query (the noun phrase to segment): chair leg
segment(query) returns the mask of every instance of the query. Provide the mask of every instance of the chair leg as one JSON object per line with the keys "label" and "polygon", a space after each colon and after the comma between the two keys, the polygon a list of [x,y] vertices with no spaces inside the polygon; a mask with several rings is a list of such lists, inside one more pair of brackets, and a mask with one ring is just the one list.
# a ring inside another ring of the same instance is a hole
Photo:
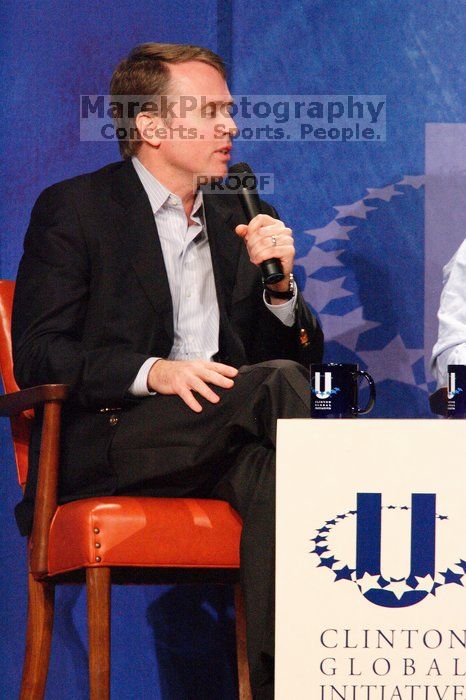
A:
{"label": "chair leg", "polygon": [[110,568],[106,567],[98,568],[88,568],[86,572],[89,651],[89,666],[90,700],[108,700],[110,696],[110,607],[111,577]]}
{"label": "chair leg", "polygon": [[49,664],[54,612],[54,600],[55,584],[36,580],[29,572],[28,585],[28,607],[27,620],[26,647],[20,696],[20,700],[41,700],[44,696]]}
{"label": "chair leg", "polygon": [[249,669],[247,655],[246,632],[246,621],[243,595],[240,584],[235,584],[234,596],[235,600],[236,624],[236,641],[237,655],[238,673],[239,695],[239,700],[252,700],[252,696],[249,677]]}

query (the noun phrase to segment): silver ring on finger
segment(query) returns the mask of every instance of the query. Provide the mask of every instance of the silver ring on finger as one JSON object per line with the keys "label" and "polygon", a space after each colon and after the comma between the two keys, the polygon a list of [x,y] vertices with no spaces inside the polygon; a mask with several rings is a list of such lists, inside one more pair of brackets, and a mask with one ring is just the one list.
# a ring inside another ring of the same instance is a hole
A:
{"label": "silver ring on finger", "polygon": [[277,244],[277,242],[278,236],[273,235],[272,234],[271,239],[272,246],[276,246]]}

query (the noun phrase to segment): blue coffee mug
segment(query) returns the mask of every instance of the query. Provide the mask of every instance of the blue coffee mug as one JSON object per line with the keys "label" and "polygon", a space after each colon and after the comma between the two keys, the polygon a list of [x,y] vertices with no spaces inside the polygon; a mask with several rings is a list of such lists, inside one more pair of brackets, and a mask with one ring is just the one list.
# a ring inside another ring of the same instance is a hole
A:
{"label": "blue coffee mug", "polygon": [[447,395],[448,401],[447,405],[449,418],[466,418],[466,365],[448,365],[448,380]]}
{"label": "blue coffee mug", "polygon": [[[360,370],[357,364],[326,363],[322,364],[311,364],[311,418],[354,418],[360,415],[370,413],[375,403],[376,394],[374,380],[367,372]],[[370,394],[367,404],[364,408],[359,408],[358,397],[358,382],[361,377],[365,378],[369,384]]]}

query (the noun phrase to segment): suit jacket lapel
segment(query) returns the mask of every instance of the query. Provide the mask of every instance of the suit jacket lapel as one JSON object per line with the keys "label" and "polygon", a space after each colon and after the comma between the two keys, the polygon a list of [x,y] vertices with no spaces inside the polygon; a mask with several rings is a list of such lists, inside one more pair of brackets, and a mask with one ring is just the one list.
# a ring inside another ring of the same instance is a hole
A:
{"label": "suit jacket lapel", "polygon": [[127,252],[128,261],[133,268],[149,300],[157,313],[163,316],[165,330],[172,343],[174,338],[173,323],[173,311],[170,290],[161,246],[153,213],[147,195],[130,160],[123,162],[121,168],[115,172],[113,180],[112,195],[118,206],[114,207],[116,228],[121,241]]}
{"label": "suit jacket lapel", "polygon": [[246,356],[243,345],[239,336],[234,330],[230,322],[235,285],[237,281],[237,273],[243,241],[235,234],[234,229],[237,224],[245,222],[244,214],[239,206],[236,198],[230,195],[211,194],[204,196],[204,201],[207,227],[220,314],[219,352],[217,360],[239,366],[246,362]]}
{"label": "suit jacket lapel", "polygon": [[204,202],[206,222],[219,307],[221,312],[230,311],[231,297],[236,278],[237,267],[242,243],[241,239],[234,232],[234,226],[241,222],[241,211],[237,211],[233,206],[233,199],[232,195],[212,194],[204,194]]}

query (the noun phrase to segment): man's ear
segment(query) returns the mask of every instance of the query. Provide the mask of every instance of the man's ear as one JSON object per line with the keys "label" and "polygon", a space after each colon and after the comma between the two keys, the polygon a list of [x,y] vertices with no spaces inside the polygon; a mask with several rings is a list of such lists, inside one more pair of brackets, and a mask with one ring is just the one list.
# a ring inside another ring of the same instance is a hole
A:
{"label": "man's ear", "polygon": [[138,137],[140,141],[142,141],[155,148],[159,148],[162,141],[166,137],[167,127],[159,117],[150,112],[139,112],[135,118],[135,124],[138,131]]}

